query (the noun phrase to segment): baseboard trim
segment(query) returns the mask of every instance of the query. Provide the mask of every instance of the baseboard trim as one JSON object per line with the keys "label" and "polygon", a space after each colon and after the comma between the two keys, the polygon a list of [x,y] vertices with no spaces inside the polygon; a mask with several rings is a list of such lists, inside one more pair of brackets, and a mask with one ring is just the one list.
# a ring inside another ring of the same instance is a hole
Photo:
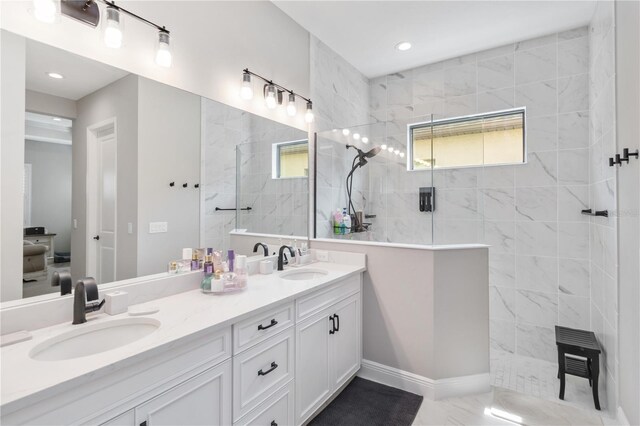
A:
{"label": "baseboard trim", "polygon": [[424,397],[432,400],[436,400],[450,397],[487,392],[490,390],[490,378],[488,373],[434,380],[429,378],[371,361],[363,359],[361,368],[357,375],[362,378],[424,396]]}
{"label": "baseboard trim", "polygon": [[625,414],[624,411],[621,406],[618,406],[617,411],[617,423],[622,426],[630,426],[630,423]]}

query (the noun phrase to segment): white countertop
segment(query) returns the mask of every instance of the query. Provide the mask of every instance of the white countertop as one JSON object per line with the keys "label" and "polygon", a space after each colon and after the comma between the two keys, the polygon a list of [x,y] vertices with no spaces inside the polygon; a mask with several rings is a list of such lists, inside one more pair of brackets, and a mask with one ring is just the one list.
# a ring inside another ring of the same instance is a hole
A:
{"label": "white countertop", "polygon": [[159,307],[158,313],[142,316],[157,319],[162,323],[157,330],[141,339],[130,344],[94,355],[62,361],[40,361],[30,358],[29,353],[37,345],[50,338],[87,325],[128,317],[128,313],[112,316],[103,313],[87,315],[88,322],[77,326],[66,323],[33,331],[33,339],[4,347],[0,350],[1,362],[1,382],[0,401],[3,410],[13,411],[34,403],[49,396],[80,385],[87,381],[96,379],[113,371],[165,350],[168,344],[175,345],[182,339],[197,333],[227,326],[244,319],[263,309],[293,300],[348,276],[363,272],[365,266],[318,262],[308,266],[327,270],[329,274],[319,279],[308,281],[283,280],[278,272],[268,275],[253,275],[249,277],[248,288],[241,292],[222,295],[204,294],[198,289],[151,301],[145,304]]}

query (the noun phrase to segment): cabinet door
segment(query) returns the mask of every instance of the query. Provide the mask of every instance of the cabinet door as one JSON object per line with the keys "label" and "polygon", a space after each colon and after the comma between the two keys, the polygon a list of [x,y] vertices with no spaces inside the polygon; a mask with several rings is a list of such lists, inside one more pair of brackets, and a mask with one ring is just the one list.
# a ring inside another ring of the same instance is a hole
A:
{"label": "cabinet door", "polygon": [[332,390],[336,390],[341,386],[360,368],[361,362],[361,329],[360,294],[351,297],[335,305],[331,308],[331,312],[335,319],[338,330],[330,338]]}
{"label": "cabinet door", "polygon": [[135,408],[136,425],[143,426],[176,425],[228,425],[232,423],[231,412],[231,390],[232,378],[231,359],[169,390],[155,398]]}
{"label": "cabinet door", "polygon": [[297,424],[301,424],[327,399],[331,392],[330,355],[329,340],[334,336],[329,334],[331,327],[328,310],[304,321],[296,326],[296,364],[295,369],[296,393],[295,391]]}

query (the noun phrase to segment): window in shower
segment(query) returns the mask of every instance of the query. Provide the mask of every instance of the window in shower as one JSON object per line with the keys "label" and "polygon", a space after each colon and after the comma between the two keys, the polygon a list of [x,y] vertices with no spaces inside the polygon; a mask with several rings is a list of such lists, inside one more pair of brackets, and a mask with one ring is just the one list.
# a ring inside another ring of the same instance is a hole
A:
{"label": "window in shower", "polygon": [[414,124],[408,125],[408,170],[419,170],[510,164],[525,163],[525,108],[509,110]]}
{"label": "window in shower", "polygon": [[308,177],[308,139],[277,143],[274,143],[272,147],[272,178],[275,179],[289,178]]}

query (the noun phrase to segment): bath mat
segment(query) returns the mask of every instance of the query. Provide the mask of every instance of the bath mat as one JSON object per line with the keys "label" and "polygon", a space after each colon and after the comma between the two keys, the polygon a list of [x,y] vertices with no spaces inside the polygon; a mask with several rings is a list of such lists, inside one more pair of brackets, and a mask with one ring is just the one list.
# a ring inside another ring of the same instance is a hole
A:
{"label": "bath mat", "polygon": [[378,425],[393,426],[410,426],[414,420],[424,397],[357,377],[331,402],[331,403],[310,422],[308,426],[374,426]]}

